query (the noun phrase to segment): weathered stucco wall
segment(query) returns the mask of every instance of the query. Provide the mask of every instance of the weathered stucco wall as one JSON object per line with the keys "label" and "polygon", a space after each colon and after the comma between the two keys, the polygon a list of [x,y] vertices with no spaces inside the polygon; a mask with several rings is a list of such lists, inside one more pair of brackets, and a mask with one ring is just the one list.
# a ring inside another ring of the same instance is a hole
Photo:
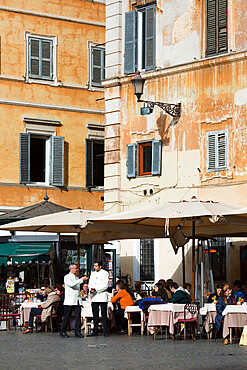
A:
{"label": "weathered stucco wall", "polygon": [[[132,76],[124,76],[124,26],[125,12],[132,9],[129,1],[124,1],[114,12],[112,1],[108,0],[107,5],[112,12],[107,13],[106,25],[106,36],[109,32],[109,41],[107,37],[106,52],[109,56],[106,65],[107,80],[105,84],[106,112],[106,135],[108,143],[106,147],[105,186],[105,209],[114,212],[133,209],[170,200],[190,199],[194,195],[202,199],[208,199],[247,206],[246,196],[247,186],[246,170],[247,166],[246,158],[247,142],[246,132],[247,96],[246,11],[247,1],[228,1],[228,53],[206,59],[205,1],[190,0],[178,1],[164,0],[156,2],[156,70],[141,74],[147,79],[142,99],[173,103],[182,102],[182,114],[178,122],[156,107],[150,116],[140,116],[141,104],[136,102],[131,82]],[[126,175],[127,144],[153,140],[162,140],[162,176],[144,176],[128,179]],[[229,136],[228,171],[213,172],[207,173],[206,164],[206,132],[216,131],[227,128]],[[173,256],[165,247],[162,241],[159,248],[159,277],[174,277],[181,282],[181,256]],[[115,15],[118,20],[115,24],[118,30],[114,41],[111,20]],[[129,259],[128,273],[132,274],[133,264]],[[114,54],[118,55],[116,64],[110,56]],[[188,248],[187,257],[190,265],[190,253]],[[237,276],[236,271],[234,266],[233,276]],[[148,191],[153,189],[153,195]]]}
{"label": "weathered stucco wall", "polygon": [[[25,206],[42,200],[44,196],[44,186],[26,185],[19,185],[19,133],[25,133],[25,126],[24,117],[60,121],[60,125],[56,126],[56,135],[65,137],[65,156],[64,160],[65,180],[65,187],[61,190],[54,187],[49,187],[49,199],[72,208],[81,207],[95,209],[103,209],[103,203],[101,199],[102,191],[88,192],[85,188],[85,140],[88,136],[88,124],[104,125],[105,120],[104,111],[103,90],[89,87],[89,54],[88,41],[104,46],[105,38],[105,4],[98,2],[94,3],[78,0],[72,2],[68,0],[14,1],[1,1],[0,13],[1,59],[0,84],[0,127],[1,131],[0,140],[0,206]],[[25,81],[26,65],[26,52],[25,35],[26,31],[43,36],[56,36],[57,40],[56,66],[57,70],[57,81],[49,83],[38,81]]]}

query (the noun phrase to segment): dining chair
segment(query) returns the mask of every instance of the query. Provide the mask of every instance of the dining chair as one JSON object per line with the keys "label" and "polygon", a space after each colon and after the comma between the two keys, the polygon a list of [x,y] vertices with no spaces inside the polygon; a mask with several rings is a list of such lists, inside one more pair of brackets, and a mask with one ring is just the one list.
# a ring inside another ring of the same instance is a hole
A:
{"label": "dining chair", "polygon": [[[197,331],[200,335],[200,339],[201,337],[199,321],[199,311],[198,304],[196,303],[189,303],[184,305],[184,317],[178,320],[179,323],[184,324],[184,340],[186,340],[187,336],[187,329],[188,329],[187,325],[191,324],[191,325],[193,328],[193,333],[194,333],[194,330],[195,326],[197,326]],[[188,316],[193,316],[189,318],[188,317]],[[192,335],[192,337],[195,335],[193,334]]]}

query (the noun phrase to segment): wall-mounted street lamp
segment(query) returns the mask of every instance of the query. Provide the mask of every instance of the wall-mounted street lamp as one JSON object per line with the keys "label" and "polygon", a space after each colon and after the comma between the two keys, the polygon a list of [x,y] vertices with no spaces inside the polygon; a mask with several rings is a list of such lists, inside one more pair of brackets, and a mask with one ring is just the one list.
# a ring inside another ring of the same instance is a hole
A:
{"label": "wall-mounted street lamp", "polygon": [[146,79],[141,77],[140,73],[138,70],[135,77],[131,80],[134,88],[134,94],[135,94],[137,98],[137,102],[142,102],[146,104],[146,107],[150,108],[150,113],[152,112],[155,105],[159,106],[163,110],[170,115],[174,117],[180,117],[181,115],[181,103],[176,104],[168,103],[157,102],[142,100],[140,99],[143,92],[144,86]]}

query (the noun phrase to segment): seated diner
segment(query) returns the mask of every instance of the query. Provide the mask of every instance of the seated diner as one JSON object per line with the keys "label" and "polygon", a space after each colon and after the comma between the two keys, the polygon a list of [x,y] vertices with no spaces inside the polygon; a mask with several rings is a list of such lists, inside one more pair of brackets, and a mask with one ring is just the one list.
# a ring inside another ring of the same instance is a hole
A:
{"label": "seated diner", "polygon": [[[236,304],[236,303],[233,298],[232,294],[232,290],[227,283],[226,285],[223,285],[221,293],[216,305],[216,309],[217,313],[216,315],[215,322],[216,330],[219,332],[221,330],[223,321],[223,316],[222,314],[227,305],[232,305]],[[225,338],[224,343],[224,344],[228,344],[228,338]]]}
{"label": "seated diner", "polygon": [[176,282],[172,282],[170,286],[170,289],[173,294],[172,298],[170,300],[171,303],[181,304],[185,304],[190,303],[190,299],[188,295],[185,291],[183,287],[181,286],[180,288]]}
{"label": "seated diner", "polygon": [[124,333],[125,326],[124,315],[125,308],[128,306],[132,306],[135,304],[134,303],[130,295],[124,288],[124,284],[121,282],[117,282],[116,284],[116,288],[117,294],[113,297],[111,298],[111,302],[114,303],[120,302],[120,307],[122,308],[119,308],[114,311],[116,324],[117,327],[119,332]]}

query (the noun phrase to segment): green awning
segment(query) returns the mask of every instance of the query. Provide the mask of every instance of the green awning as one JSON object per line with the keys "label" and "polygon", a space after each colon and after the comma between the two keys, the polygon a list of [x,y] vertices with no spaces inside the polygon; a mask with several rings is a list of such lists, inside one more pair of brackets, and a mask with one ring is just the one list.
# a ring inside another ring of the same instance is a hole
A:
{"label": "green awning", "polygon": [[7,265],[7,260],[12,261],[12,265],[16,265],[24,263],[47,262],[49,261],[49,253],[53,244],[54,243],[0,243],[0,265],[2,264]]}

